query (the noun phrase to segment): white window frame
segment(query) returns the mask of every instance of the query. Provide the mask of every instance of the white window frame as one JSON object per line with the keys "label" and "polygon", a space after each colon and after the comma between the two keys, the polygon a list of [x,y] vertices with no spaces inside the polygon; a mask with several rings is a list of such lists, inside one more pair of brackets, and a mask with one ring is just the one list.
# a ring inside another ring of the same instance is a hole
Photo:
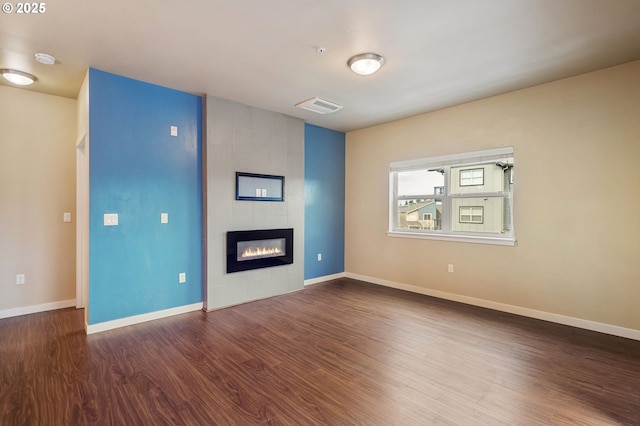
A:
{"label": "white window frame", "polygon": [[[511,186],[511,191],[506,191],[502,187],[500,191],[486,192],[451,193],[451,168],[470,166],[469,169],[477,169],[479,165],[506,161],[513,166],[514,162],[513,146],[493,149],[433,157],[392,162],[389,168],[389,225],[387,235],[391,237],[412,238],[515,246],[517,242],[515,234],[514,216],[513,212],[515,185]],[[509,216],[511,221],[509,229],[501,233],[497,233],[457,231],[452,230],[452,200],[458,198],[479,198],[498,197],[508,200],[510,212]],[[398,202],[409,198],[414,199],[434,199],[442,202],[441,221],[441,230],[410,229],[398,228]],[[419,170],[428,170],[437,168],[444,169],[444,194],[426,194],[398,195],[398,173]],[[483,183],[488,178],[483,175]]]}

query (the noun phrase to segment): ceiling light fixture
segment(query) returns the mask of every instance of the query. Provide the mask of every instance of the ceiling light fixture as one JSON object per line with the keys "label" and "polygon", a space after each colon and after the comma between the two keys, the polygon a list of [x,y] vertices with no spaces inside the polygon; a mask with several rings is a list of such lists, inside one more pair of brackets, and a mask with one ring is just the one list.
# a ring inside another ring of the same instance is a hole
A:
{"label": "ceiling light fixture", "polygon": [[56,58],[51,55],[44,53],[36,53],[35,55],[35,59],[39,62],[46,65],[51,65],[55,64]]}
{"label": "ceiling light fixture", "polygon": [[385,59],[381,56],[377,54],[373,53],[365,53],[356,55],[349,59],[348,64],[352,71],[360,75],[369,75],[374,73],[380,69],[385,62]]}
{"label": "ceiling light fixture", "polygon": [[32,84],[37,81],[36,77],[28,73],[16,70],[10,69],[0,69],[0,74],[7,80],[15,84],[24,86]]}

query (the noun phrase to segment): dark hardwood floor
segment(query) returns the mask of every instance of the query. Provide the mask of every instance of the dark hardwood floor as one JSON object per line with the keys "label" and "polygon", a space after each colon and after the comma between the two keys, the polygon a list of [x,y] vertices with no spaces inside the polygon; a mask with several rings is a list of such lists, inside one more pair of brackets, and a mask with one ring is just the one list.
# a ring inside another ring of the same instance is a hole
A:
{"label": "dark hardwood floor", "polygon": [[87,336],[83,333],[82,310],[68,309],[0,320],[0,425],[68,425],[253,424],[406,425],[640,425],[640,342],[435,299],[346,279],[311,286],[303,291],[209,313],[196,312]]}

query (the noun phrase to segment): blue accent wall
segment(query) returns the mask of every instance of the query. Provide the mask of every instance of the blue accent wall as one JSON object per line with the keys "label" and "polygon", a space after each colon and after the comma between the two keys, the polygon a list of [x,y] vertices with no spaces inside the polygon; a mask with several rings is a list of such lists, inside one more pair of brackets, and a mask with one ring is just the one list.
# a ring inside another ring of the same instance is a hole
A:
{"label": "blue accent wall", "polygon": [[[89,325],[145,313],[202,302],[202,168],[201,164],[202,130],[202,97],[91,69],[89,75],[90,235],[90,271],[88,303]],[[119,226],[103,226],[104,213],[119,213]],[[160,213],[169,213],[168,224],[160,224]],[[178,137],[170,136],[170,126],[178,126]],[[186,272],[186,283],[178,284],[180,272]]]}
{"label": "blue accent wall", "polygon": [[[340,132],[308,124],[305,124],[305,185],[304,189],[305,205],[305,266],[304,279],[306,280],[344,272],[345,207],[345,134]],[[318,253],[322,253],[322,261],[317,260]]]}

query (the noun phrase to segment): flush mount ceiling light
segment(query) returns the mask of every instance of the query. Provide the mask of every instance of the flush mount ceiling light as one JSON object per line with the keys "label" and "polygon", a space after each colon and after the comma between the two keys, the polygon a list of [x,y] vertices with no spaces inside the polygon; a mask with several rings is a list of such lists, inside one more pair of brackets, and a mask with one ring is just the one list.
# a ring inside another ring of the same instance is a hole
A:
{"label": "flush mount ceiling light", "polygon": [[36,53],[35,55],[35,59],[39,62],[46,65],[51,65],[55,64],[56,58],[51,55],[44,53]]}
{"label": "flush mount ceiling light", "polygon": [[364,53],[362,54],[356,55],[349,59],[348,64],[352,71],[360,75],[369,75],[374,73],[384,65],[385,59],[381,56],[377,54],[373,53]]}
{"label": "flush mount ceiling light", "polygon": [[28,73],[16,70],[10,69],[0,69],[0,74],[7,80],[15,84],[24,86],[29,85],[34,83],[37,79],[36,77]]}

